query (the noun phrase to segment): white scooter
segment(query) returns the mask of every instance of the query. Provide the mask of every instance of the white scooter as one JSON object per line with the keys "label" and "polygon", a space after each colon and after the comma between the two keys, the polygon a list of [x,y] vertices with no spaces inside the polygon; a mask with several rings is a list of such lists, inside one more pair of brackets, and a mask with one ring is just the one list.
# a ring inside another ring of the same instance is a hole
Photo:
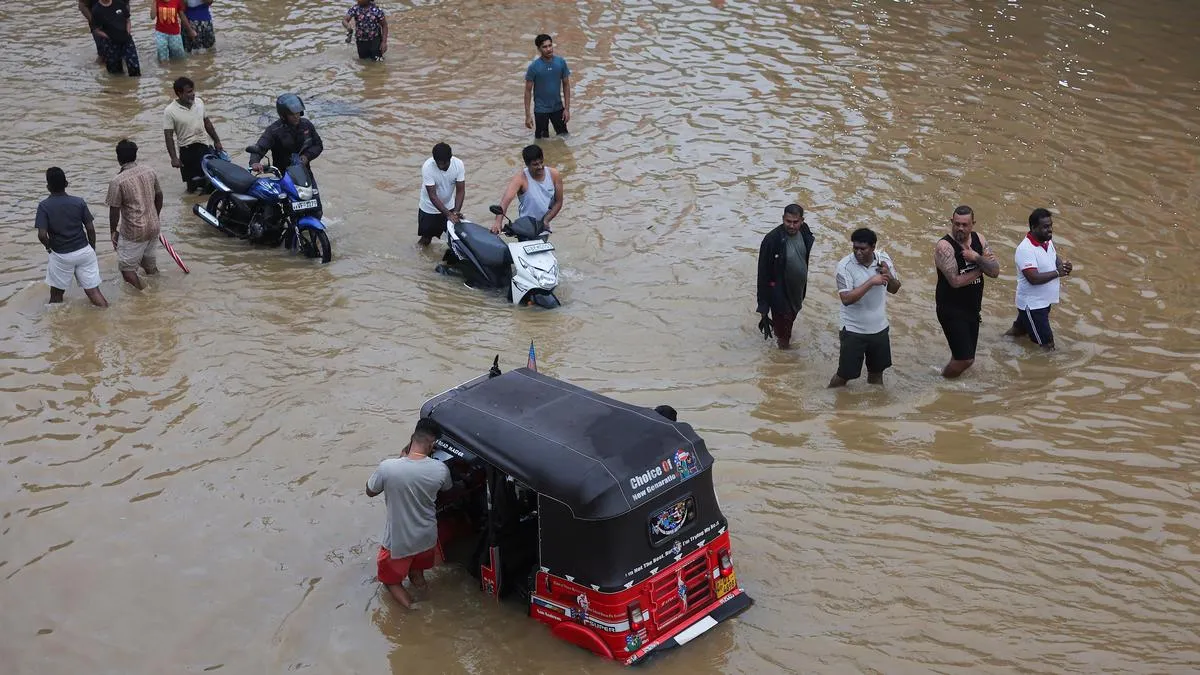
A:
{"label": "white scooter", "polygon": [[[558,307],[560,303],[554,292],[558,282],[558,265],[553,245],[547,241],[550,233],[541,222],[526,216],[513,221],[504,216],[506,223],[502,231],[506,235],[516,238],[516,242],[505,242],[488,228],[463,219],[458,224],[448,223],[447,231],[449,247],[443,263],[438,265],[437,271],[444,274],[461,274],[468,286],[475,288],[508,288],[508,299],[514,304],[524,306],[532,303],[544,308]],[[489,210],[496,215],[503,215],[499,205],[492,205]]]}

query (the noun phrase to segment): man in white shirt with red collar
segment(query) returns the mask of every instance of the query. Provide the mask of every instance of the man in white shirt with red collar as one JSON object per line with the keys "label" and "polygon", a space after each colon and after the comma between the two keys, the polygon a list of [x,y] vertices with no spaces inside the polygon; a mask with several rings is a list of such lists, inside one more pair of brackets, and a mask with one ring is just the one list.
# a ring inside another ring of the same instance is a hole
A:
{"label": "man in white shirt with red collar", "polygon": [[1017,246],[1014,257],[1016,266],[1019,271],[1016,292],[1017,319],[1005,334],[1012,336],[1028,335],[1033,342],[1049,350],[1055,348],[1054,338],[1049,321],[1050,307],[1060,301],[1060,278],[1069,275],[1072,270],[1072,263],[1059,257],[1052,241],[1053,222],[1051,213],[1046,208],[1037,208],[1029,215],[1029,233]]}

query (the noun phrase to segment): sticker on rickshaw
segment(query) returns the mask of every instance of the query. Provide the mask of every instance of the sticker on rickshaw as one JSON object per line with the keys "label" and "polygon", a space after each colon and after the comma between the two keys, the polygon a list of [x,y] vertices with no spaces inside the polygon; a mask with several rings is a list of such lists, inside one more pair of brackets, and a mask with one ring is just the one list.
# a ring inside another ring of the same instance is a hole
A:
{"label": "sticker on rickshaw", "polygon": [[673,460],[676,470],[682,479],[685,479],[698,472],[698,463],[693,454],[689,452],[684,448],[678,448],[674,454]]}

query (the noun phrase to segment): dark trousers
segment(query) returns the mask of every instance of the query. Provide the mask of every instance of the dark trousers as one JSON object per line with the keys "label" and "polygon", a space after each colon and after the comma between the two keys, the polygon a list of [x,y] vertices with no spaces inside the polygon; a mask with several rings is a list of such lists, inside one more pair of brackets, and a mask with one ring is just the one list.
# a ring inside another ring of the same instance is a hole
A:
{"label": "dark trousers", "polygon": [[772,328],[777,341],[777,345],[779,349],[789,349],[793,325],[797,315],[795,312],[787,311],[778,311],[773,309],[771,312],[771,318]]}
{"label": "dark trousers", "polygon": [[204,143],[195,143],[179,148],[179,158],[181,163],[180,172],[181,178],[189,190],[193,189],[194,183],[200,183],[205,178],[201,164],[204,157],[213,152],[212,148]]}
{"label": "dark trousers", "polygon": [[215,44],[215,32],[211,21],[202,21],[192,20],[190,22],[197,35],[193,40],[185,31],[183,35],[184,49],[190,52],[199,48],[212,49]]}
{"label": "dark trousers", "polygon": [[547,113],[534,112],[535,122],[535,138],[549,138],[549,126],[552,122],[556,135],[563,135],[568,133],[566,124],[563,118],[564,114],[564,110],[560,109],[556,111]]}
{"label": "dark trousers", "polygon": [[122,61],[125,67],[125,71],[130,76],[141,76],[140,63],[135,44],[132,40],[124,43],[117,43],[101,38],[101,42],[103,54],[108,72],[114,74],[122,74]]}
{"label": "dark trousers", "polygon": [[377,38],[370,40],[356,42],[358,56],[361,59],[373,59],[377,60],[383,58],[382,47],[382,38]]}

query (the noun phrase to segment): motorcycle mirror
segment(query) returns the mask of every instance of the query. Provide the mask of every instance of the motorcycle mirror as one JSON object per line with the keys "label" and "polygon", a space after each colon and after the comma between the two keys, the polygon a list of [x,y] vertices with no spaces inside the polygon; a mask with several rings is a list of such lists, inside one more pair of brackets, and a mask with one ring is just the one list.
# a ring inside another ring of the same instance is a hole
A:
{"label": "motorcycle mirror", "polygon": [[489,210],[492,214],[497,215],[501,215],[503,212],[499,205],[489,205]]}

